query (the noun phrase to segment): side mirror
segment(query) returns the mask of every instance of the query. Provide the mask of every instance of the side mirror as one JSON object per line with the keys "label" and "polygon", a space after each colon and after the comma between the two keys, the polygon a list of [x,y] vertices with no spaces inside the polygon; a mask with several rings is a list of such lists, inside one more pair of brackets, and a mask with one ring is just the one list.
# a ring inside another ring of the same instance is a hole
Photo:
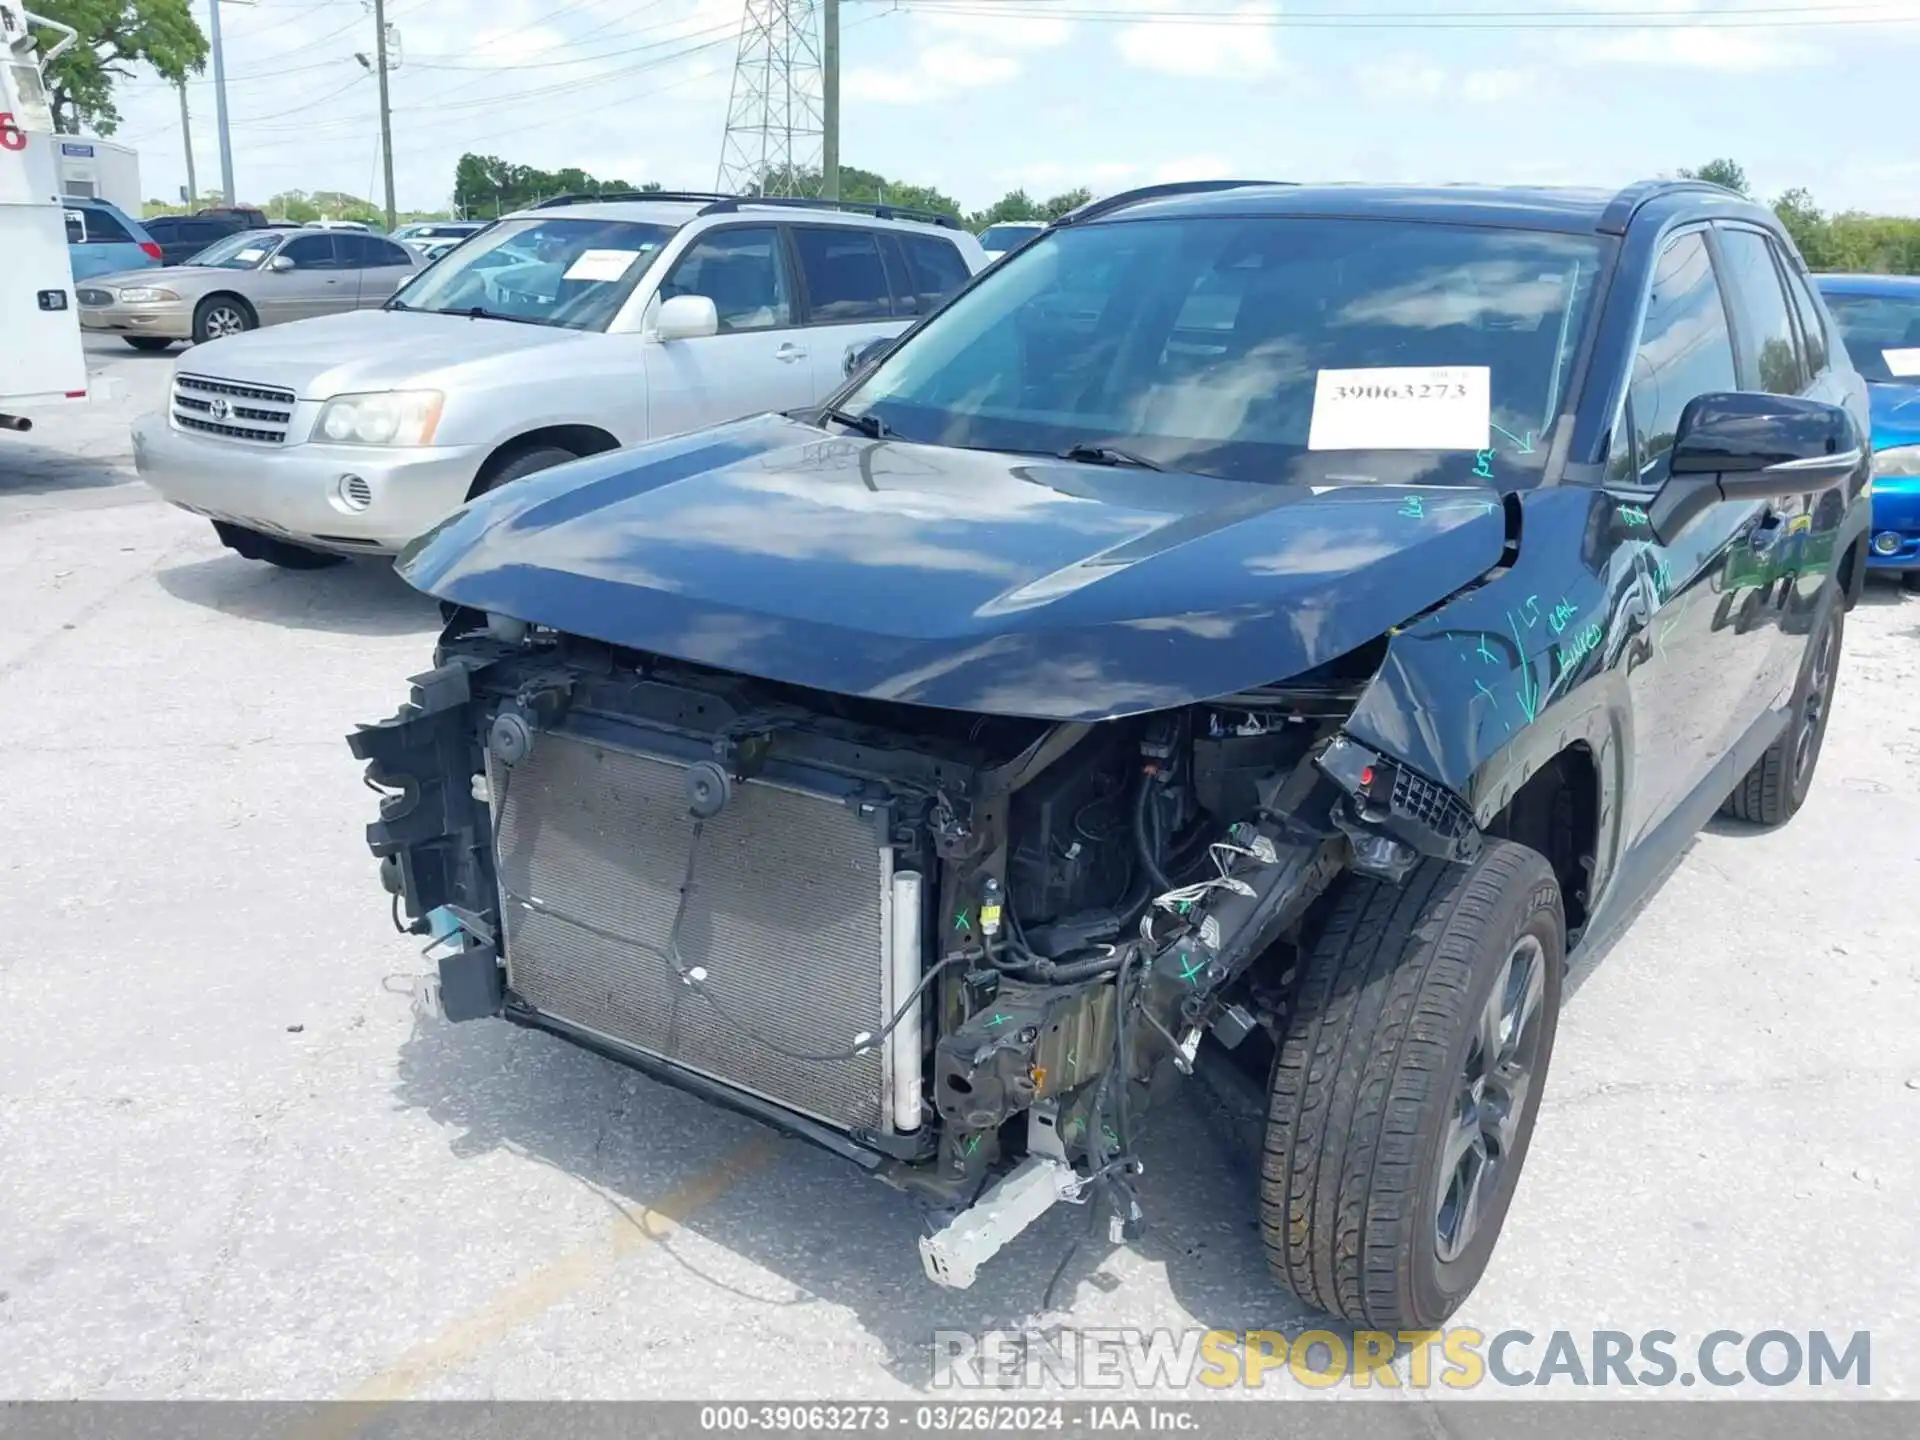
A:
{"label": "side mirror", "polygon": [[284,273],[297,269],[297,264],[291,257],[282,254],[273,256],[268,262],[267,270],[278,273]]}
{"label": "side mirror", "polygon": [[882,337],[870,341],[863,345],[849,349],[843,363],[843,374],[849,378],[873,365],[894,347],[895,340],[891,337]]}
{"label": "side mirror", "polygon": [[1822,488],[1855,472],[1864,461],[1864,446],[1853,416],[1842,407],[1796,397],[1753,392],[1724,392],[1697,396],[1681,412],[1669,458],[1669,476],[1647,510],[1654,537],[1666,544],[1709,507],[1719,502],[1783,497]]}
{"label": "side mirror", "polygon": [[662,301],[656,321],[656,336],[662,342],[714,336],[719,328],[716,306],[709,297],[698,295],[677,295]]}

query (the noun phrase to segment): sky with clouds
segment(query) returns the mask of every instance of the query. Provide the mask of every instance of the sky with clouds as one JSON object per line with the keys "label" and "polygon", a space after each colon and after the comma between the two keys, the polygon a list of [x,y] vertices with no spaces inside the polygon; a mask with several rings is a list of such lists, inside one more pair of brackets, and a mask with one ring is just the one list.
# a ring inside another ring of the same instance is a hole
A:
{"label": "sky with clouds", "polygon": [[[1016,185],[1044,195],[1085,183],[1098,194],[1156,180],[1211,176],[1308,180],[1456,180],[1610,185],[1727,155],[1740,161],[1762,195],[1805,185],[1823,206],[1920,214],[1920,161],[1903,95],[1920,48],[1920,0],[1297,0],[843,0],[843,161],[941,189],[978,208]],[[389,0],[402,58],[391,76],[397,199],[402,209],[446,205],[456,158],[468,149],[527,164],[705,190],[715,184],[744,0]],[[360,0],[226,0],[222,7],[236,188],[249,200],[293,188],[379,194],[376,85],[354,55],[373,46],[371,7]],[[122,137],[138,146],[145,193],[172,198],[186,178],[176,93],[146,72],[121,87]],[[219,177],[211,71],[189,87],[199,182],[211,190]],[[205,29],[208,0],[192,0]]]}

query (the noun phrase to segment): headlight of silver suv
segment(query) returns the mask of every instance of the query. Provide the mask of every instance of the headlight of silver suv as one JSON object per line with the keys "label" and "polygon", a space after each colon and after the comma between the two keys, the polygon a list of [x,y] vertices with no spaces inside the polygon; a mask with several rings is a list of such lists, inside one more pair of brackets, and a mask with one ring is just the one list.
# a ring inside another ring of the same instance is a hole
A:
{"label": "headlight of silver suv", "polygon": [[147,287],[130,287],[121,289],[117,292],[120,303],[133,304],[162,303],[177,301],[179,297],[176,292],[167,289]]}
{"label": "headlight of silver suv", "polygon": [[328,400],[315,425],[315,438],[333,443],[399,446],[423,446],[431,444],[444,401],[442,392],[423,390],[347,394]]}
{"label": "headlight of silver suv", "polygon": [[1875,477],[1905,477],[1920,476],[1920,444],[1887,448],[1876,451],[1873,456],[1872,472]]}

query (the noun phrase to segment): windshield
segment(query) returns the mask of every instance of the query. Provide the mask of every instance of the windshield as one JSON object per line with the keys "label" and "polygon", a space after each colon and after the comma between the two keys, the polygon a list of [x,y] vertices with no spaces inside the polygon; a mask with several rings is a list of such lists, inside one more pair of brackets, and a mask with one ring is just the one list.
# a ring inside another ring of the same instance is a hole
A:
{"label": "windshield", "polygon": [[1041,227],[1020,225],[995,225],[987,228],[978,238],[983,249],[993,253],[1006,251],[1038,233]]}
{"label": "windshield", "polygon": [[1274,217],[1111,222],[1052,230],[966,292],[880,365],[840,408],[872,417],[903,439],[965,448],[1059,454],[1074,446],[1111,446],[1161,468],[1267,483],[1525,483],[1537,477],[1586,321],[1604,247],[1588,237],[1430,223]]}
{"label": "windshield", "polygon": [[466,314],[477,309],[492,317],[596,331],[605,328],[676,227],[627,221],[560,217],[530,217],[503,221],[446,256],[403,288],[393,303],[395,308]]}
{"label": "windshield", "polygon": [[223,237],[193,255],[184,264],[242,270],[257,269],[282,238],[277,232],[243,231]]}
{"label": "windshield", "polygon": [[1897,295],[1838,294],[1823,291],[1824,300],[1840,329],[1845,347],[1856,370],[1868,381],[1920,384],[1920,291]]}

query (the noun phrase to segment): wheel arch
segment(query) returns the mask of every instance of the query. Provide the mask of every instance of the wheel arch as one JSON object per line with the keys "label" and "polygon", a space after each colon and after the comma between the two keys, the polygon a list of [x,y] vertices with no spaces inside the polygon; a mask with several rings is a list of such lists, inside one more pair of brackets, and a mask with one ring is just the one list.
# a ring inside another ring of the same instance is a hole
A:
{"label": "wheel arch", "polygon": [[219,301],[225,300],[235,303],[251,318],[256,327],[259,323],[259,311],[244,294],[232,289],[217,289],[202,296],[194,302],[193,313],[196,329],[199,316],[206,308]]}
{"label": "wheel arch", "polygon": [[1595,877],[1602,872],[1602,817],[1607,809],[1601,762],[1585,737],[1574,740],[1535,767],[1482,829],[1489,835],[1523,844],[1541,854],[1551,866],[1561,892],[1569,946],[1586,927],[1591,913]]}
{"label": "wheel arch", "polygon": [[574,423],[551,425],[520,433],[496,445],[478,468],[466,498],[470,500],[482,492],[492,476],[515,458],[532,450],[550,446],[568,450],[580,458],[620,448],[621,442],[607,430],[590,424]]}

